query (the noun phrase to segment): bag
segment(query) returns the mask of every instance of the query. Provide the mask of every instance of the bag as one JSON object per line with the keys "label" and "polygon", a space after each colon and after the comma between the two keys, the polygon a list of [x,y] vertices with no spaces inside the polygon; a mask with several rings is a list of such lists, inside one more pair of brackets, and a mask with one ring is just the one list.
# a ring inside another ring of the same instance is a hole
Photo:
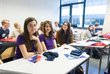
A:
{"label": "bag", "polygon": [[94,49],[92,52],[92,57],[96,59],[100,59],[101,55],[101,53],[100,49]]}
{"label": "bag", "polygon": [[80,66],[74,70],[72,70],[68,73],[66,74],[84,74],[84,71],[82,66]]}
{"label": "bag", "polygon": [[107,45],[101,42],[98,42],[91,45],[92,46],[105,46]]}
{"label": "bag", "polygon": [[83,52],[84,51],[78,50],[72,50],[70,53],[71,55],[80,56]]}
{"label": "bag", "polygon": [[110,39],[110,32],[103,34],[103,37],[106,38]]}
{"label": "bag", "polygon": [[92,57],[96,59],[100,59],[101,54],[101,50],[97,48],[98,49],[94,48],[88,48],[84,51],[89,55],[91,54],[91,49],[92,51]]}

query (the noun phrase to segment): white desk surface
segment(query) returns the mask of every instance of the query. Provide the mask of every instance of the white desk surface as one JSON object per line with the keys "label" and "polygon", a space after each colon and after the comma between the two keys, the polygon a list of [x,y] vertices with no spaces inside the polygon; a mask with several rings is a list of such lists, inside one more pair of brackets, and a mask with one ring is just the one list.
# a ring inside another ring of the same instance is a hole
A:
{"label": "white desk surface", "polygon": [[82,40],[84,41],[77,41],[76,43],[72,43],[69,45],[78,46],[85,46],[83,47],[88,46],[89,46],[94,43],[97,43],[95,42],[86,42],[86,40]]}
{"label": "white desk surface", "polygon": [[[65,74],[76,67],[80,64],[87,60],[89,57],[86,53],[81,54],[86,57],[83,58],[70,60],[64,56],[65,52],[67,54],[68,52],[68,55],[71,51],[71,49],[74,50],[74,48],[68,45],[66,45],[52,50],[53,52],[57,52],[59,53],[59,57],[54,59],[54,61],[47,61],[44,59],[41,60],[36,63],[32,63],[22,58],[22,59],[15,60],[10,62],[6,63],[0,65],[0,69],[3,70],[13,71],[26,73],[35,74]],[[68,48],[69,49],[64,49],[64,48]]]}
{"label": "white desk surface", "polygon": [[[87,47],[91,47],[102,48],[106,46],[90,46],[93,44],[98,42],[92,41],[88,41],[87,43],[87,40],[81,40],[83,41],[78,41],[75,43],[73,43],[69,44],[75,46]],[[109,45],[110,43],[110,41],[108,40],[100,40],[101,42],[107,45]],[[97,37],[93,37],[95,38],[90,38],[92,39],[99,38]]]}

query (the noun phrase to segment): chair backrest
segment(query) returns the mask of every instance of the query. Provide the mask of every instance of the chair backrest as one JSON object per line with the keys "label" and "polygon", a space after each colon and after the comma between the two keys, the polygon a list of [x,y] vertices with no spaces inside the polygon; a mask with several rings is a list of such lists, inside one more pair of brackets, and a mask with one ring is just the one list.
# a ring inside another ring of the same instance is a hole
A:
{"label": "chair backrest", "polygon": [[10,47],[6,49],[1,55],[1,60],[4,60],[15,56],[15,52],[14,47]]}

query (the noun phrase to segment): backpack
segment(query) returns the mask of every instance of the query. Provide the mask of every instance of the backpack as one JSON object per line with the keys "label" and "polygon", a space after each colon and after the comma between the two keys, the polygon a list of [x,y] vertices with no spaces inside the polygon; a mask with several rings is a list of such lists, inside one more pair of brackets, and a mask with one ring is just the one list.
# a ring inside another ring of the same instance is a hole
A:
{"label": "backpack", "polygon": [[106,33],[102,35],[105,39],[106,38],[110,39],[110,32]]}
{"label": "backpack", "polygon": [[89,55],[91,54],[91,49],[92,51],[92,57],[96,59],[100,59],[101,54],[101,50],[98,48],[86,48],[85,52]]}
{"label": "backpack", "polygon": [[92,57],[96,59],[100,59],[101,55],[101,53],[100,49],[96,49],[92,50]]}

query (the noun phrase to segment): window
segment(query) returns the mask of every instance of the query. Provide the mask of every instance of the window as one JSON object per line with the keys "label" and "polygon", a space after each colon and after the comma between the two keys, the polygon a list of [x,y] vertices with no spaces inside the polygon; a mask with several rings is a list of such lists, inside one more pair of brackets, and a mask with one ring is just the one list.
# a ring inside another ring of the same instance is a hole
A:
{"label": "window", "polygon": [[106,11],[106,4],[107,0],[96,0],[98,1],[92,0],[87,0],[86,5],[85,16],[85,20],[84,27],[87,27],[89,25],[94,25],[97,21],[101,27],[102,26],[104,22],[104,19]]}
{"label": "window", "polygon": [[107,0],[96,0],[98,1],[94,0],[61,0],[60,11],[60,23],[63,23],[65,21],[69,21],[71,24],[76,25],[79,27],[88,27],[88,25],[94,25],[97,21],[101,27],[102,26],[104,22],[105,12],[106,14],[106,8]]}
{"label": "window", "polygon": [[83,13],[83,4],[78,4],[76,5],[72,5],[72,20],[71,24],[73,25],[77,25],[78,27],[82,27],[82,23]]}
{"label": "window", "polygon": [[81,2],[85,0],[62,0],[61,3],[62,4],[67,4],[72,3]]}
{"label": "window", "polygon": [[66,21],[67,22],[69,22],[70,17],[69,13],[70,15],[70,7],[68,6],[64,6],[66,7],[62,7],[62,12],[61,19],[62,17],[61,24]]}

